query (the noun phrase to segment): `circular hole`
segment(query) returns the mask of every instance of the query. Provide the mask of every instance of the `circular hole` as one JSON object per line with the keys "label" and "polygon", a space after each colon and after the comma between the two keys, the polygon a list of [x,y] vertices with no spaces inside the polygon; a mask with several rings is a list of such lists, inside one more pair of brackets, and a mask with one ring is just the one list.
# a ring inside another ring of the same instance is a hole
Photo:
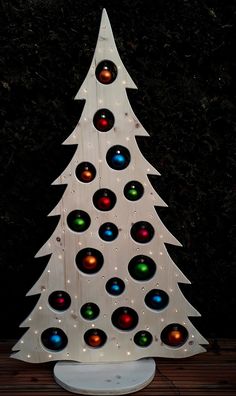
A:
{"label": "circular hole", "polygon": [[107,60],[103,60],[97,65],[95,75],[96,73],[96,77],[99,82],[106,85],[110,84],[116,79],[117,75],[117,68],[115,64],[111,61]]}
{"label": "circular hole", "polygon": [[143,330],[135,334],[134,339],[135,344],[141,347],[147,347],[152,343],[153,339],[153,338],[150,332]]}
{"label": "circular hole", "polygon": [[87,274],[92,274],[96,273],[102,268],[104,260],[102,253],[96,249],[92,248],[85,248],[78,252],[77,256],[76,257],[76,264],[79,270]]}
{"label": "circular hole", "polygon": [[107,339],[105,332],[100,329],[89,329],[84,335],[84,339],[87,345],[93,348],[97,348],[102,347],[105,343]]}
{"label": "circular hole", "polygon": [[108,211],[112,209],[115,206],[116,202],[116,196],[111,190],[107,189],[101,189],[96,191],[93,197],[93,202],[95,207],[100,210],[103,211]]}
{"label": "circular hole", "polygon": [[139,243],[147,243],[153,238],[154,234],[154,229],[152,225],[148,222],[144,221],[139,221],[132,226],[131,231],[131,235],[134,240]]}
{"label": "circular hole", "polygon": [[68,342],[68,339],[65,333],[59,328],[49,328],[45,330],[44,330],[42,334],[41,335],[41,341],[45,348],[46,348],[51,351],[59,352],[65,348]]}
{"label": "circular hole", "polygon": [[80,311],[83,318],[87,320],[93,320],[97,318],[100,312],[100,310],[98,306],[94,303],[91,302],[87,303],[82,306]]}
{"label": "circular hole", "polygon": [[84,183],[88,183],[92,181],[95,178],[96,174],[96,170],[94,166],[89,162],[83,162],[79,164],[76,169],[76,176],[78,179],[80,181]]}
{"label": "circular hole", "polygon": [[133,329],[137,326],[138,322],[138,315],[136,311],[129,307],[120,307],[113,312],[112,317],[112,322],[115,327],[121,330],[125,331],[129,331]]}
{"label": "circular hole", "polygon": [[67,223],[69,227],[72,231],[79,232],[83,232],[89,228],[91,221],[90,216],[85,212],[81,210],[73,210],[75,211],[70,212],[67,217]]}
{"label": "circular hole", "polygon": [[144,190],[143,186],[140,182],[136,181],[130,181],[129,184],[128,182],[124,188],[124,194],[127,199],[131,201],[135,201],[138,200],[143,196]]}
{"label": "circular hole", "polygon": [[113,169],[118,170],[122,170],[126,168],[129,165],[130,161],[130,154],[129,150],[125,147],[123,146],[117,145],[110,148],[107,153],[106,158],[108,165]]}
{"label": "circular hole", "polygon": [[60,311],[64,311],[68,309],[71,304],[71,299],[68,293],[64,291],[53,291],[49,296],[48,301],[51,307],[55,310]]}
{"label": "circular hole", "polygon": [[172,323],[165,327],[161,333],[161,339],[163,343],[171,347],[180,347],[185,344],[188,338],[188,332],[186,328],[180,324],[176,323]]}
{"label": "circular hole", "polygon": [[156,311],[163,310],[167,306],[169,302],[169,298],[168,294],[164,291],[159,289],[154,289],[150,291],[149,291],[145,297],[145,302],[148,307],[154,310],[158,310]]}
{"label": "circular hole", "polygon": [[143,255],[139,255],[134,257],[130,260],[128,267],[129,272],[132,278],[139,281],[146,281],[152,278],[154,275],[156,271],[156,265],[154,261],[150,258],[147,256]]}
{"label": "circular hole", "polygon": [[99,228],[99,234],[100,238],[104,240],[105,241],[110,242],[117,238],[118,234],[118,229],[116,225],[112,223],[107,223],[109,222],[105,223]]}
{"label": "circular hole", "polygon": [[125,284],[123,280],[119,278],[115,277],[110,279],[109,279],[106,284],[106,289],[108,293],[114,296],[116,296],[122,294],[125,288]]}
{"label": "circular hole", "polygon": [[101,132],[106,132],[110,130],[113,126],[115,121],[114,117],[111,111],[107,109],[99,109],[95,114],[93,119],[93,123],[96,129]]}

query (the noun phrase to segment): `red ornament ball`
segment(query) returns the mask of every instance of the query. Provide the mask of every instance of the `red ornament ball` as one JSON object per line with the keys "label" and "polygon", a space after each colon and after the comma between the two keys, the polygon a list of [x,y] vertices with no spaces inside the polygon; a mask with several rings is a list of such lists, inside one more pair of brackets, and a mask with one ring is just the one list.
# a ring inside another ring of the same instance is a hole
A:
{"label": "red ornament ball", "polygon": [[98,208],[102,210],[109,210],[111,206],[111,199],[108,197],[104,196],[99,198],[97,204],[98,204]]}
{"label": "red ornament ball", "polygon": [[142,228],[138,230],[136,234],[137,240],[140,241],[144,242],[149,239],[149,231],[147,230],[148,229]]}
{"label": "red ornament ball", "polygon": [[101,118],[97,120],[96,125],[97,129],[101,131],[106,130],[109,126],[109,121],[105,118]]}
{"label": "red ornament ball", "polygon": [[127,313],[124,313],[120,315],[118,319],[118,324],[120,328],[127,329],[132,328],[134,319],[131,315]]}

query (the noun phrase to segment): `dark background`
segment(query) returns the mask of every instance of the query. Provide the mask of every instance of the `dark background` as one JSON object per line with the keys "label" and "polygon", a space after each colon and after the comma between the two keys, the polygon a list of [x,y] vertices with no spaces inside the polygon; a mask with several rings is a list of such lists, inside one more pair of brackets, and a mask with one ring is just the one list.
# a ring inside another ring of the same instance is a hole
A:
{"label": "dark background", "polygon": [[1,315],[0,338],[19,338],[24,330],[17,327],[34,307],[37,297],[25,297],[44,269],[47,259],[33,259],[34,256],[53,231],[58,219],[46,217],[60,199],[63,189],[49,186],[66,166],[74,153],[74,148],[60,145],[70,134],[79,120],[83,104],[73,99],[85,77],[91,62],[96,43],[102,8],[107,8],[120,56],[139,90],[128,93],[134,112],[152,137],[139,140],[143,154],[163,176],[151,179],[157,192],[168,203],[169,208],[156,208],[166,227],[183,243],[184,248],[167,247],[175,262],[193,284],[181,287],[186,297],[201,313],[203,317],[192,319],[195,325],[205,337],[235,337],[234,324],[236,278],[233,232],[233,206],[235,202],[235,187],[233,180],[235,142],[236,44],[235,24],[236,18],[236,3],[232,1],[168,0],[145,1],[39,0],[1,1],[1,48],[0,69],[1,155],[1,193],[0,204],[1,236],[0,263],[1,285],[0,289]]}

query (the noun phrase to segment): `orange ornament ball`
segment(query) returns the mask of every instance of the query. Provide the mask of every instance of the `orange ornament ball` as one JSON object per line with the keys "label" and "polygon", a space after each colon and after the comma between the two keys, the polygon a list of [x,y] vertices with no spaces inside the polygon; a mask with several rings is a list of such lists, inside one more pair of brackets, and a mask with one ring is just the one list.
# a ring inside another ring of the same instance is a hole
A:
{"label": "orange ornament ball", "polygon": [[99,81],[104,84],[108,84],[112,81],[113,77],[112,73],[110,73],[112,72],[106,69],[104,69],[99,73],[98,77]]}
{"label": "orange ornament ball", "polygon": [[100,335],[96,334],[93,334],[89,336],[88,340],[88,344],[93,347],[99,347],[102,343],[102,339]]}
{"label": "orange ornament ball", "polygon": [[94,176],[93,176],[92,172],[88,170],[84,170],[81,174],[81,179],[84,181],[88,182],[92,180]]}
{"label": "orange ornament ball", "polygon": [[173,330],[169,332],[168,337],[169,344],[173,346],[176,346],[182,343],[183,341],[183,335],[181,331],[177,330]]}
{"label": "orange ornament ball", "polygon": [[96,257],[92,255],[88,255],[83,258],[83,265],[87,270],[91,270],[96,268],[98,262]]}

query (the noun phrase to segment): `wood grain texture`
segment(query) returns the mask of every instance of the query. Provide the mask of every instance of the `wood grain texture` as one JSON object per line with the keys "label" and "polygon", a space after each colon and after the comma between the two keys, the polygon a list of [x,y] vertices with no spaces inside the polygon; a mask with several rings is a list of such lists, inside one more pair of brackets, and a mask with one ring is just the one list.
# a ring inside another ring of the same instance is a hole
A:
{"label": "wood grain texture", "polygon": [[[221,339],[217,340],[211,340],[207,348],[207,353],[201,354],[185,359],[167,359],[165,358],[157,359],[157,369],[155,377],[151,384],[142,390],[135,393],[138,396],[152,396],[156,395],[167,396],[204,396],[208,395],[213,396],[231,396],[236,395],[236,339]],[[10,341],[0,342],[0,394],[4,396],[16,396],[20,395],[29,396],[63,396],[70,394],[61,388],[54,382],[53,375],[53,363],[35,364],[30,364],[9,358],[10,351],[14,342]]]}

